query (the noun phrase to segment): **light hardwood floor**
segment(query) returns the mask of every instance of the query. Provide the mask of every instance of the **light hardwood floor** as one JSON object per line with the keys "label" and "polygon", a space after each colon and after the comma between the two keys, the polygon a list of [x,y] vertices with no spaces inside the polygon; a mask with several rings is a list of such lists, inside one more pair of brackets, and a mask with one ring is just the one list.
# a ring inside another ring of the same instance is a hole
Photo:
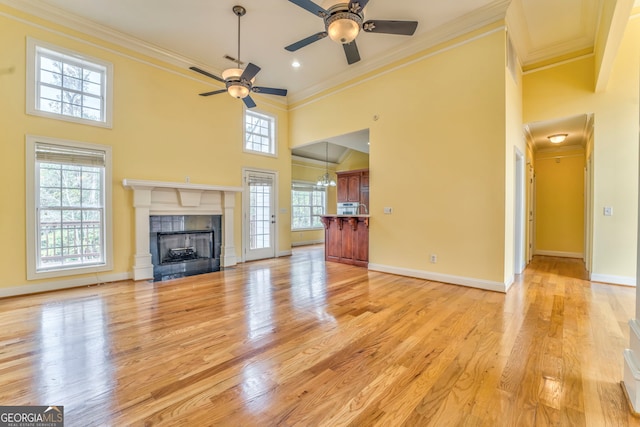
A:
{"label": "light hardwood floor", "polygon": [[581,261],[547,257],[537,257],[507,295],[503,294],[368,271],[363,268],[324,262],[322,247],[296,248],[293,257],[247,263],[222,272],[160,283],[124,282],[0,300],[0,405],[64,405],[67,426],[114,425],[262,426],[281,425],[535,426],[550,425],[583,426],[617,426],[640,425],[630,414],[620,386],[623,364],[622,352],[628,342],[628,320],[634,316],[635,289],[588,282]]}

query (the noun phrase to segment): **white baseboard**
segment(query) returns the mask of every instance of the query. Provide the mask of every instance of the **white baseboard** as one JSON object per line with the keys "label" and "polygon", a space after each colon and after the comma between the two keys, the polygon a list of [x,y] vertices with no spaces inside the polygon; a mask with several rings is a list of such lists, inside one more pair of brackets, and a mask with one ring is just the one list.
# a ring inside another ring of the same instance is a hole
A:
{"label": "white baseboard", "polygon": [[291,244],[293,247],[302,246],[314,245],[319,244],[323,244],[324,242],[323,238],[322,240],[315,240],[303,241],[295,242]]}
{"label": "white baseboard", "polygon": [[103,274],[78,278],[43,282],[35,284],[27,284],[5,288],[0,288],[0,298],[22,295],[37,293],[84,286],[127,280],[132,278],[132,274],[128,272],[123,273]]}
{"label": "white baseboard", "polygon": [[423,271],[369,263],[368,268],[369,270],[417,278],[434,281],[470,287],[498,292],[505,293],[514,281],[507,283],[496,282],[479,279],[470,278]]}
{"label": "white baseboard", "polygon": [[533,255],[550,256],[556,257],[575,258],[584,259],[584,257],[583,253],[573,252],[555,251],[539,250],[535,250]]}
{"label": "white baseboard", "polygon": [[276,256],[279,257],[291,256],[292,254],[292,250],[286,250],[284,251],[279,251]]}
{"label": "white baseboard", "polygon": [[634,277],[619,276],[591,273],[590,278],[591,281],[620,285],[634,287],[636,286],[636,278]]}

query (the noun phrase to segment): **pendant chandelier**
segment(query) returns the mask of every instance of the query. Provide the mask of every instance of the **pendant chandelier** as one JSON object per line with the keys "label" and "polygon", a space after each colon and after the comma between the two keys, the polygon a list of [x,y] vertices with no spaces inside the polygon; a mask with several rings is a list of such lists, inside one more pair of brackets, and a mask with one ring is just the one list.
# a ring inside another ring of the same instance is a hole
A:
{"label": "pendant chandelier", "polygon": [[322,176],[318,177],[317,186],[330,187],[328,186],[336,187],[336,181],[330,176],[328,166],[328,142],[325,142],[325,172]]}

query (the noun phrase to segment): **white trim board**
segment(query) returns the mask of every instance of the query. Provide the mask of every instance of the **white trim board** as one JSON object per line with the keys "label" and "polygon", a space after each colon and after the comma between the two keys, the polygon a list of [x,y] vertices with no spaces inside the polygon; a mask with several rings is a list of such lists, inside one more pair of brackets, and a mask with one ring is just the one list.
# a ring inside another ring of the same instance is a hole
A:
{"label": "white trim board", "polygon": [[131,273],[125,272],[104,275],[96,273],[95,275],[78,278],[43,282],[35,284],[28,284],[6,288],[0,288],[0,298],[31,294],[59,290],[78,287],[96,285],[127,280],[132,278]]}
{"label": "white trim board", "polygon": [[571,252],[557,251],[539,250],[535,250],[534,255],[558,257],[583,259],[584,257],[583,253],[579,252]]}
{"label": "white trim board", "polygon": [[505,283],[490,281],[479,279],[435,273],[426,271],[402,268],[384,265],[369,263],[368,268],[369,270],[405,276],[456,285],[460,285],[474,288],[498,292],[505,293],[509,288],[513,282]]}
{"label": "white trim board", "polygon": [[592,273],[590,276],[590,281],[611,284],[627,286],[632,287],[636,287],[636,278],[634,277],[619,276],[602,274]]}

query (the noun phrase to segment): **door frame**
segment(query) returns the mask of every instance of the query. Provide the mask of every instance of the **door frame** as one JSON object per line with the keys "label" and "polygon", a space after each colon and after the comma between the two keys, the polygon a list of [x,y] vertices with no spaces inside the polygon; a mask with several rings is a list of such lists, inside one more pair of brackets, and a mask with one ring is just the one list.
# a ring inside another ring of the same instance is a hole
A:
{"label": "door frame", "polygon": [[526,240],[525,233],[526,210],[525,197],[525,161],[524,154],[515,146],[514,159],[514,222],[514,274],[522,274],[526,265],[525,258],[526,251],[525,244]]}
{"label": "door frame", "polygon": [[272,227],[273,239],[273,258],[278,257],[278,223],[278,205],[279,199],[278,194],[279,172],[275,170],[264,169],[252,167],[242,167],[242,185],[244,190],[242,197],[242,254],[241,258],[243,263],[247,261],[247,253],[249,246],[249,200],[250,194],[248,190],[247,179],[249,173],[254,172],[265,174],[269,174],[273,176],[273,205],[272,209],[273,217],[275,222]]}
{"label": "door frame", "polygon": [[531,262],[533,258],[535,250],[535,208],[536,210],[535,201],[535,170],[532,164],[532,159],[527,165],[527,182],[528,190],[527,213],[527,229],[528,227],[527,236],[527,263]]}

